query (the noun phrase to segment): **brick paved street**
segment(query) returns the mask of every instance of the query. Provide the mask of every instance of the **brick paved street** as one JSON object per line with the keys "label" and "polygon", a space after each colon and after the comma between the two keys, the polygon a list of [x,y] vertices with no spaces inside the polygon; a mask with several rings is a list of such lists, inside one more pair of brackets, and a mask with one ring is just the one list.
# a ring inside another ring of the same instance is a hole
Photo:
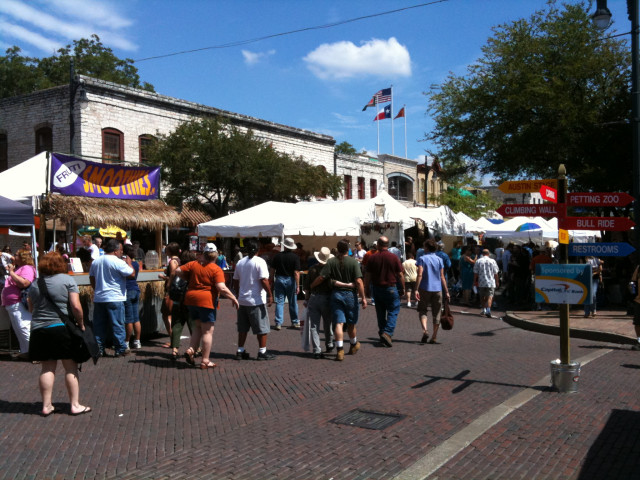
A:
{"label": "brick paved street", "polygon": [[[331,359],[315,360],[300,351],[299,331],[287,329],[269,334],[269,347],[279,357],[271,362],[235,361],[235,315],[225,300],[214,335],[215,371],[202,371],[188,367],[182,358],[174,365],[169,358],[169,351],[158,346],[164,339],[151,340],[132,357],[101,359],[97,366],[86,365],[81,376],[81,401],[94,409],[93,413],[75,418],[69,415],[62,373],[58,372],[53,403],[65,412],[45,418],[39,417],[38,365],[0,361],[0,479],[61,478],[360,479],[421,478],[419,463],[457,434],[464,434],[474,422],[549,374],[549,362],[559,356],[559,338],[513,327],[496,318],[488,319],[474,313],[457,315],[454,331],[440,333],[441,345],[421,345],[415,310],[403,308],[391,349],[378,347],[374,308],[366,309],[359,325],[362,351],[340,363]],[[640,353],[610,344],[572,339],[572,360],[595,354],[599,356],[583,367],[577,394],[559,394],[539,386],[533,388],[537,395],[503,418],[435,470],[429,478],[604,478],[600,472],[638,472],[639,391]],[[334,423],[332,419],[356,409],[407,416],[384,430],[374,430]],[[253,357],[258,349],[254,337],[246,343]]]}

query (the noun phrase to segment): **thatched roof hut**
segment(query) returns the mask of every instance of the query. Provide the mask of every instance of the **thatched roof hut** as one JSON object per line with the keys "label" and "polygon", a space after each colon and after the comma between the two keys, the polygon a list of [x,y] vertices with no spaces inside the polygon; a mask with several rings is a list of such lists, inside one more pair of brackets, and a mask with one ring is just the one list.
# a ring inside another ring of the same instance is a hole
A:
{"label": "thatched roof hut", "polygon": [[116,225],[127,228],[145,228],[151,230],[161,230],[166,225],[170,227],[178,227],[181,223],[181,215],[172,207],[166,204],[161,200],[125,200],[59,195],[49,195],[43,205],[43,211],[47,217],[54,217],[67,222],[75,221],[87,225]]}

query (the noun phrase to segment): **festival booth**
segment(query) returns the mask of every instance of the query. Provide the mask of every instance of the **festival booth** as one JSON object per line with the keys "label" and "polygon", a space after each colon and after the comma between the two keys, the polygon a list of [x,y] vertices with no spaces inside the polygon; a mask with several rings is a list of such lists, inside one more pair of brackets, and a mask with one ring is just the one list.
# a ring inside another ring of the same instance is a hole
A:
{"label": "festival booth", "polygon": [[[34,208],[41,216],[39,237],[40,253],[44,247],[45,219],[66,223],[66,231],[75,233],[79,225],[117,225],[127,228],[143,228],[156,232],[155,258],[160,260],[162,253],[162,231],[166,226],[173,227],[180,225],[180,213],[159,199],[160,181],[159,167],[131,167],[93,162],[72,156],[44,152],[0,174],[0,190],[15,199],[31,199]],[[160,269],[142,270],[137,278],[141,289],[140,313],[143,335],[157,331],[162,323],[159,311],[164,283],[158,279]],[[87,272],[79,273],[73,275],[80,288],[81,297],[86,315],[91,318],[93,294]]]}
{"label": "festival booth", "polygon": [[[510,242],[521,244],[532,242],[541,246],[551,240],[558,241],[558,223],[557,218],[546,220],[541,217],[527,217],[519,216],[510,219],[485,231],[485,238],[498,238],[502,240],[505,245]],[[592,231],[574,230],[570,230],[569,235],[572,242],[577,243],[594,242],[596,238],[600,238],[600,232]]]}
{"label": "festival booth", "polygon": [[228,237],[239,238],[256,237],[260,238],[273,237],[281,242],[286,237],[292,237],[296,242],[300,242],[305,250],[317,251],[323,246],[334,247],[341,238],[349,238],[353,245],[359,236],[368,244],[382,235],[387,235],[391,241],[397,241],[399,245],[404,243],[404,230],[416,224],[408,213],[408,209],[383,191],[376,198],[364,200],[323,201],[291,203],[269,202],[199,225],[197,231],[199,237]]}
{"label": "festival booth", "polygon": [[[1,196],[0,197],[0,226],[7,227],[31,227],[31,233],[32,245],[36,245],[35,236],[35,229],[33,209],[30,205],[26,205]],[[5,308],[0,308],[0,345],[6,346],[11,349],[10,321]],[[37,256],[34,256],[34,262],[37,262]]]}

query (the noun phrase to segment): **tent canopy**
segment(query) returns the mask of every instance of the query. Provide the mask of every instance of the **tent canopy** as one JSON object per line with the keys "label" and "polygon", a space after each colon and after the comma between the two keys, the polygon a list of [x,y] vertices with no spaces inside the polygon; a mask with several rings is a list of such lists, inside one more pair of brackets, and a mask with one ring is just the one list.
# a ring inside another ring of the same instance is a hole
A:
{"label": "tent canopy", "polygon": [[412,218],[422,220],[429,229],[443,235],[464,235],[464,226],[459,220],[456,214],[446,205],[435,208],[430,208],[414,207],[409,209],[409,214]]}
{"label": "tent canopy", "polygon": [[7,226],[30,226],[34,225],[34,218],[32,206],[23,204],[7,198],[0,196],[0,225]]}
{"label": "tent canopy", "polygon": [[245,237],[324,236],[360,236],[360,224],[379,222],[398,223],[405,229],[414,225],[414,221],[408,213],[408,209],[385,192],[381,192],[376,198],[364,200],[323,201],[291,203],[267,202],[227,216],[198,225],[198,236]]}
{"label": "tent canopy", "polygon": [[33,197],[38,197],[47,192],[48,173],[47,168],[47,152],[41,152],[35,156],[5,171],[0,173],[0,191],[4,197],[14,200],[29,199]]}

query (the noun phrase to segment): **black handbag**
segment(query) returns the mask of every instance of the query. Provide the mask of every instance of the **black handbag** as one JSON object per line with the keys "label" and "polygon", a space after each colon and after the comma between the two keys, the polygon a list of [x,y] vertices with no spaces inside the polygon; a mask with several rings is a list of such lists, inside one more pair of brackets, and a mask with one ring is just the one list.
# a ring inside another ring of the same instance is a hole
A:
{"label": "black handbag", "polygon": [[84,331],[67,315],[63,313],[56,303],[52,299],[49,294],[44,278],[40,277],[38,281],[39,290],[43,293],[48,302],[53,306],[60,318],[64,323],[71,339],[72,347],[72,360],[79,364],[83,363],[92,358],[95,366],[100,356],[99,348],[91,326],[87,321],[84,325],[85,327]]}
{"label": "black handbag", "polygon": [[175,274],[169,286],[169,298],[173,301],[178,302],[182,302],[186,293],[188,285],[188,281],[182,278]]}

